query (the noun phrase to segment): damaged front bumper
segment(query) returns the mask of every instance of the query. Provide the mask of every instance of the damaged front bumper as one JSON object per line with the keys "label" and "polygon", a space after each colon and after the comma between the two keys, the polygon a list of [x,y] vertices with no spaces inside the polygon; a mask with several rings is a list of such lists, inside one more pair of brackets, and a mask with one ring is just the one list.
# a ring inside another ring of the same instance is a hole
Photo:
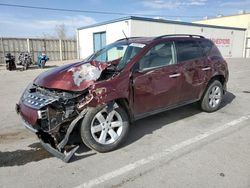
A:
{"label": "damaged front bumper", "polygon": [[19,110],[20,108],[18,104],[16,104],[16,111],[20,116],[22,124],[29,130],[37,135],[41,144],[49,153],[67,163],[78,149],[79,147],[78,145],[70,148],[71,149],[66,150],[65,147],[68,142],[69,138],[70,135],[78,121],[84,117],[87,111],[85,108],[70,124],[67,130],[66,134],[59,144],[55,145],[56,144],[51,144],[51,142],[49,142],[49,139],[45,139],[45,135],[47,134],[42,131],[38,130],[34,128],[33,127],[33,126],[23,119],[22,115],[20,115],[20,111]]}
{"label": "damaged front bumper", "polygon": [[33,125],[31,125],[27,122],[20,116],[22,124],[26,127],[24,128],[26,128],[31,131],[31,132],[36,133],[39,131],[35,129],[31,126]]}
{"label": "damaged front bumper", "polygon": [[71,158],[77,150],[80,147],[78,146],[77,146],[72,149],[68,152],[64,151],[65,152],[60,152],[60,151],[54,148],[49,144],[44,142],[44,141],[40,139],[40,142],[43,147],[51,154],[56,157],[67,163]]}

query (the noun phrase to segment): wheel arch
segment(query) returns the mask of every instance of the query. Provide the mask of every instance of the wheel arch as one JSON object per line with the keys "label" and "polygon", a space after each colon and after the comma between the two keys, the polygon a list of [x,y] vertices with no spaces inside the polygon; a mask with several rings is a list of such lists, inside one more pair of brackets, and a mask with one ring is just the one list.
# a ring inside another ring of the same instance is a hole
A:
{"label": "wheel arch", "polygon": [[225,83],[226,85],[226,80],[225,76],[224,76],[220,74],[221,75],[215,75],[212,77],[211,78],[208,82],[205,88],[201,94],[200,97],[200,99],[202,99],[206,92],[210,84],[215,80],[217,80],[222,84],[223,88],[223,93],[225,93],[225,90],[224,90],[226,86]]}
{"label": "wheel arch", "polygon": [[126,112],[128,116],[130,123],[133,121],[133,115],[129,106],[129,102],[128,99],[124,98],[119,98],[114,100],[118,105],[119,106],[123,108]]}
{"label": "wheel arch", "polygon": [[221,82],[222,86],[224,86],[225,82],[226,81],[225,76],[220,74],[221,75],[216,75],[211,78],[207,85],[208,88],[209,84],[210,84],[215,80],[217,80]]}

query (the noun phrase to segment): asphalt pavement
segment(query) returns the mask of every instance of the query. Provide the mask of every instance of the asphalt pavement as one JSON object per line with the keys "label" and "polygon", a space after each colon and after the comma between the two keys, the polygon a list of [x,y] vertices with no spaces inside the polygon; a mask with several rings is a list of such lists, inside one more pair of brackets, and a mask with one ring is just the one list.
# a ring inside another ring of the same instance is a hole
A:
{"label": "asphalt pavement", "polygon": [[35,136],[23,127],[15,111],[15,104],[19,99],[24,89],[38,74],[48,69],[69,62],[50,62],[45,70],[34,67],[26,71],[6,71],[4,66],[0,65],[0,187],[6,188],[11,187],[33,187],[37,188],[44,187],[73,187],[134,187],[165,187],[217,187],[222,188],[235,187],[250,188],[250,183],[250,59],[227,59],[230,75],[228,86],[228,92],[225,96],[221,107],[217,112],[211,113],[202,112],[196,103],[155,115],[135,122],[131,127],[127,140],[120,149],[107,153],[97,153],[83,146],[69,163],[65,163],[47,153],[42,147]]}

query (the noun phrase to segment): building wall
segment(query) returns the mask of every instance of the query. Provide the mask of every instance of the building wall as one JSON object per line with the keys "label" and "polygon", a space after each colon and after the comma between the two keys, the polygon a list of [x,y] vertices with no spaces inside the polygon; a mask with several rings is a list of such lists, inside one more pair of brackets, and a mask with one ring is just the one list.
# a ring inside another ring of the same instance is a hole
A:
{"label": "building wall", "polygon": [[122,31],[126,34],[127,37],[130,37],[130,24],[131,20],[124,20],[126,21],[122,21],[108,24],[94,27],[78,30],[78,36],[79,44],[78,49],[80,54],[80,58],[84,59],[85,58],[92,54],[94,52],[93,39],[93,33],[102,32],[106,32],[106,43],[109,44],[117,40],[125,37]]}
{"label": "building wall", "polygon": [[241,14],[239,15],[229,16],[214,18],[210,19],[206,19],[198,21],[193,22],[193,23],[206,24],[210,25],[225,26],[234,27],[243,28],[247,29],[247,36],[250,37],[250,14]]}
{"label": "building wall", "polygon": [[234,57],[243,57],[245,36],[245,31],[228,29],[216,28],[195,26],[189,25],[174,24],[170,24],[155,22],[150,22],[138,20],[132,20],[131,27],[131,37],[138,36],[157,36],[167,34],[195,34],[204,36],[209,39],[213,40],[220,50],[223,56],[227,58]]}
{"label": "building wall", "polygon": [[127,37],[150,36],[156,36],[170,34],[193,34],[202,35],[207,38],[212,39],[221,51],[223,56],[227,58],[234,57],[243,57],[244,52],[245,40],[245,32],[246,31],[242,30],[204,26],[196,25],[185,23],[165,23],[149,21],[142,20],[138,20],[128,19],[130,20],[125,20],[87,28],[79,29],[78,32],[79,45],[78,48],[80,54],[80,58],[85,58],[93,53],[93,33],[105,31],[107,44],[109,44],[115,41],[124,37],[122,30],[126,33]]}
{"label": "building wall", "polygon": [[246,44],[245,55],[246,53],[245,57],[250,58],[250,37],[246,39]]}

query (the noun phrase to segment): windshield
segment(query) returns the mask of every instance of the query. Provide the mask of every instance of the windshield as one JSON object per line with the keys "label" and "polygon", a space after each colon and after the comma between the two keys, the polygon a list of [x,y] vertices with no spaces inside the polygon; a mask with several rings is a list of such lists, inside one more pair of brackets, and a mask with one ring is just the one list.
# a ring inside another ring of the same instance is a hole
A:
{"label": "windshield", "polygon": [[99,62],[105,63],[115,61],[117,60],[118,61],[117,68],[119,70],[123,69],[128,62],[137,54],[139,53],[141,49],[145,46],[144,44],[134,43],[129,44],[124,42],[123,43],[119,42],[121,43],[114,43],[103,48],[92,55],[86,60],[91,61],[95,60]]}

